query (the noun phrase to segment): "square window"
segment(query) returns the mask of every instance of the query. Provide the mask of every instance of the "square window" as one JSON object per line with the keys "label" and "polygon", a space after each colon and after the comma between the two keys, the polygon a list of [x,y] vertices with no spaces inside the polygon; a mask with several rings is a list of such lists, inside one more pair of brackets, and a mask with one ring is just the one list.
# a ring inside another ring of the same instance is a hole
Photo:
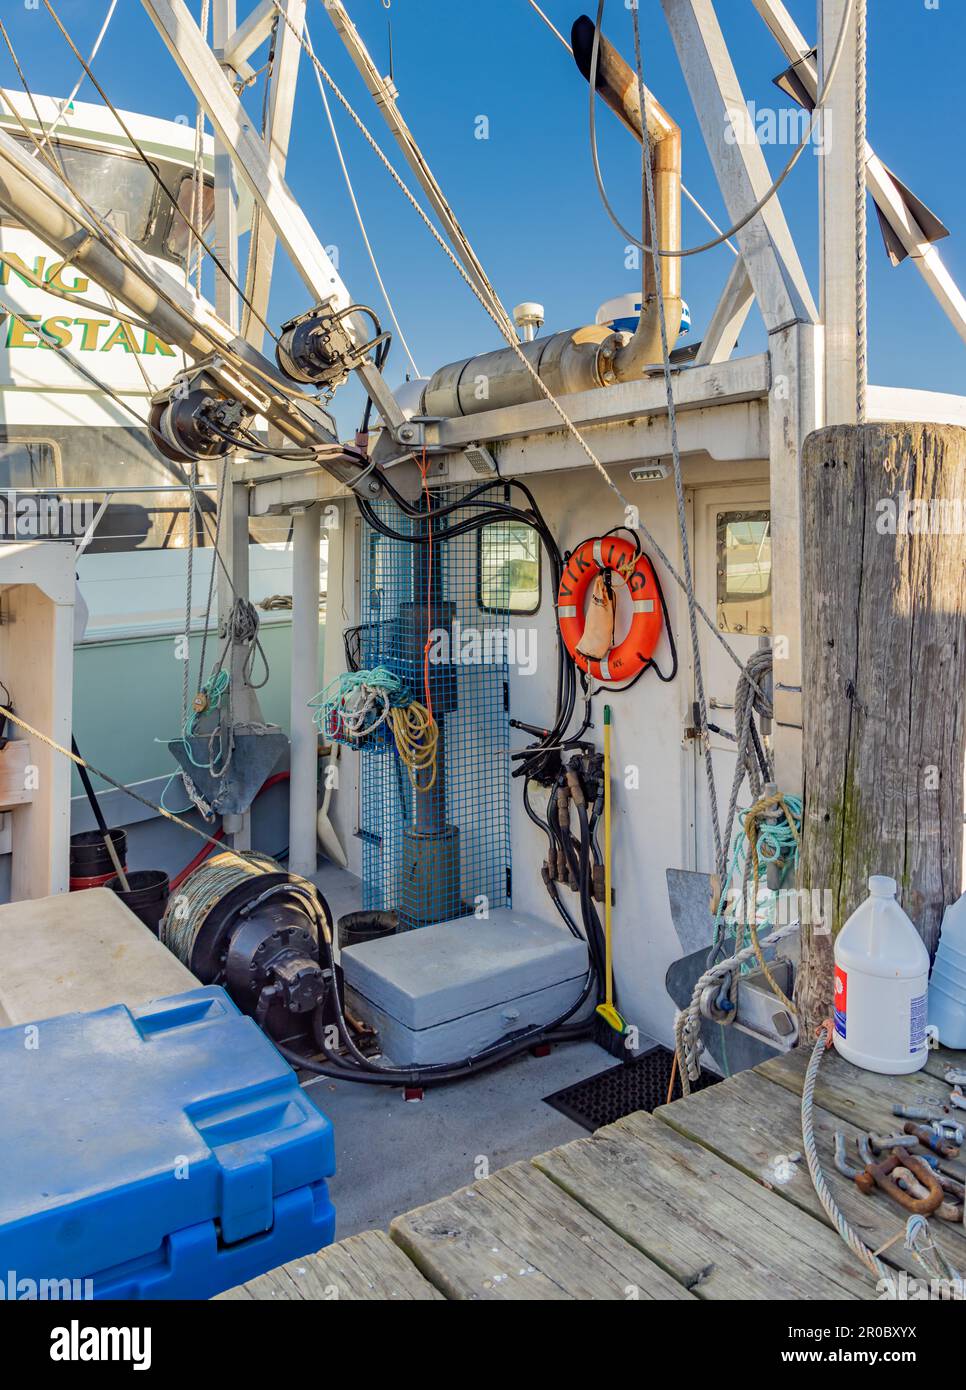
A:
{"label": "square window", "polygon": [[716,532],[717,620],[719,631],[762,635],[771,633],[771,553],[770,512],[762,510],[752,511],[731,511],[718,514]]}
{"label": "square window", "polygon": [[540,607],[542,562],[540,537],[535,529],[525,523],[509,520],[489,524],[479,531],[478,556],[478,601],[482,610],[503,613],[531,615]]}

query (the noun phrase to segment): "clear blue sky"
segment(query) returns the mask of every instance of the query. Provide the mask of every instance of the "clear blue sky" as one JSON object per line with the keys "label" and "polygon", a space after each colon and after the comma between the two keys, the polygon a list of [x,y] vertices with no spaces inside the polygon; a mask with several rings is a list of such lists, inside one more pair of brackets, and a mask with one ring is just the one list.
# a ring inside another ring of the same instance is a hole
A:
{"label": "clear blue sky", "polygon": [[[564,50],[523,0],[391,0],[348,0],[348,8],[381,66],[388,66],[387,18],[392,20],[395,72],[402,109],[507,306],[532,298],[545,304],[548,330],[591,322],[601,301],[637,286],[638,274],[625,268],[623,242],[599,205],[589,156],[586,85]],[[960,284],[966,287],[966,187],[962,107],[962,59],[966,49],[966,2],[937,0],[870,0],[870,138],[879,155],[952,229],[941,253]],[[380,264],[417,362],[425,375],[455,357],[499,345],[497,332],[339,107],[335,115]],[[870,202],[870,376],[874,383],[966,392],[966,349],[909,261],[894,270],[886,258]],[[288,178],[324,243],[339,246],[342,274],[355,297],[382,307],[339,170],[312,73],[303,61]],[[123,0],[94,68],[115,104],[167,118],[193,113],[192,99],[138,0]],[[658,1],[640,0],[647,83],[683,126],[685,182],[719,222],[726,216]],[[786,64],[749,0],[718,0],[717,7],[744,89],[759,108],[784,102],[771,80]],[[34,90],[59,97],[72,86],[78,69],[47,12],[4,0],[4,18]],[[315,48],[406,179],[412,178],[329,23],[321,0],[307,0]],[[599,124],[603,163],[614,200],[631,225],[638,216],[639,148],[604,109]],[[807,151],[781,196],[817,296],[817,159]],[[684,289],[700,337],[729,268],[732,254],[724,248],[685,262]],[[83,50],[90,48],[108,0],[53,0]],[[308,305],[300,281],[282,257],[273,286],[272,316],[277,320]],[[622,0],[609,0],[604,28],[629,59],[632,53],[631,18]],[[543,0],[545,10],[565,33],[588,0]],[[816,0],[787,0],[806,37],[816,37]],[[343,430],[355,424],[358,394],[352,384],[336,400]],[[738,345],[741,353],[760,350],[764,340],[756,312]],[[684,223],[688,243],[706,239],[708,227],[686,203]],[[786,161],[788,148],[774,145],[765,152],[774,172]],[[393,383],[403,375],[405,357],[397,346],[388,373]],[[5,51],[0,58],[0,81],[17,85]],[[489,118],[489,139],[475,139],[477,117]],[[97,99],[87,83],[79,98]],[[243,15],[254,0],[239,0]]]}

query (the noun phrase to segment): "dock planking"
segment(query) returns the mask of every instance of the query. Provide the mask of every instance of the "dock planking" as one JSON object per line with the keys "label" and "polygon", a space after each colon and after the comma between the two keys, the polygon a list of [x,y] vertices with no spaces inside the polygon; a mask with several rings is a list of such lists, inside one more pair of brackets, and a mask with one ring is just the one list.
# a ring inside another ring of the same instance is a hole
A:
{"label": "dock planking", "polygon": [[[950,1087],[942,1078],[942,1067],[937,1077],[926,1070],[901,1077],[895,1077],[859,1070],[832,1051],[823,1057],[815,1091],[815,1105],[867,1132],[884,1132],[894,1128],[901,1130],[904,1121],[892,1114],[893,1103],[910,1106],[932,1104],[941,1106],[949,1100]],[[808,1060],[807,1049],[797,1049],[781,1057],[770,1059],[755,1069],[757,1074],[784,1087],[797,1096],[801,1097]],[[966,1171],[960,1163],[959,1176]],[[958,1065],[965,1065],[961,1056]],[[951,1059],[957,1054],[946,1054]]]}
{"label": "dock planking", "polygon": [[800,1299],[872,1297],[873,1290],[868,1277],[833,1232],[723,1159],[646,1113],[637,1113],[584,1138],[533,1159],[535,1164],[626,1239],[660,1263],[703,1299]]}
{"label": "dock planking", "polygon": [[[800,1096],[751,1070],[707,1090],[660,1108],[654,1115],[684,1135],[716,1153],[811,1216],[830,1224],[812,1183],[804,1157],[791,1161],[802,1149]],[[851,1225],[871,1249],[877,1250],[891,1242],[883,1259],[918,1276],[923,1272],[914,1254],[903,1247],[906,1214],[884,1194],[862,1195],[851,1181],[834,1168],[834,1134],[839,1130],[847,1136],[849,1162],[859,1167],[855,1141],[866,1131],[816,1106],[813,1117],[818,1153],[833,1197]],[[966,1244],[960,1229],[933,1222],[933,1238],[955,1264],[966,1256]],[[878,1133],[893,1132],[887,1122],[876,1126]]]}
{"label": "dock planking", "polygon": [[300,1260],[293,1261],[218,1296],[220,1300],[343,1301],[440,1301],[444,1296],[421,1275],[415,1266],[383,1231],[372,1230],[348,1238]]}
{"label": "dock planking", "polygon": [[[800,1098],[810,1049],[802,1048],[649,1114],[640,1112],[394,1219],[389,1234],[370,1230],[220,1295],[226,1299],[464,1300],[872,1299],[876,1284],[831,1227],[812,1186],[804,1161],[793,1161],[801,1149]],[[939,1049],[920,1073],[894,1078],[860,1071],[832,1052],[822,1060],[813,1119],[819,1151],[830,1187],[850,1222],[889,1267],[922,1273],[913,1256],[903,1248],[904,1215],[881,1193],[865,1198],[833,1166],[833,1132],[846,1132],[853,1161],[858,1133],[902,1128],[891,1105],[946,1101],[945,1068],[966,1066],[965,1055]],[[966,1265],[964,1230],[931,1220],[932,1235],[957,1269]],[[966,1165],[954,1160],[948,1170],[963,1175]]]}
{"label": "dock planking", "polygon": [[691,1295],[679,1281],[627,1242],[530,1163],[517,1163],[449,1197],[395,1219],[390,1229],[394,1240],[406,1251],[427,1277],[451,1299],[602,1300],[690,1299]]}

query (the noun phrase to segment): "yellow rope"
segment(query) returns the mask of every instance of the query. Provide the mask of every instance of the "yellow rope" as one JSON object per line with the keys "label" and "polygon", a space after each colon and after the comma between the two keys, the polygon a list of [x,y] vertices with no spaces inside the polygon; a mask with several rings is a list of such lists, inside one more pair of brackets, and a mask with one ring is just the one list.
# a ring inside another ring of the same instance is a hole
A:
{"label": "yellow rope", "polygon": [[[390,708],[390,719],[398,752],[407,769],[412,785],[417,792],[428,792],[435,784],[437,773],[437,754],[439,731],[435,720],[424,705],[414,701],[406,705]],[[424,781],[421,776],[429,769],[428,780]]]}

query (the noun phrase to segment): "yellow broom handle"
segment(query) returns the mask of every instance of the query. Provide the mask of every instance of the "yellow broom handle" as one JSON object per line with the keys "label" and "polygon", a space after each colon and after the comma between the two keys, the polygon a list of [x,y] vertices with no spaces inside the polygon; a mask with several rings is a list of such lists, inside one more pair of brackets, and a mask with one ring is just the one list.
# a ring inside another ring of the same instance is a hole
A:
{"label": "yellow broom handle", "polygon": [[611,815],[611,710],[609,705],[604,707],[604,814],[605,906],[605,956],[606,1002],[609,1006],[613,1005],[612,923],[612,880]]}

